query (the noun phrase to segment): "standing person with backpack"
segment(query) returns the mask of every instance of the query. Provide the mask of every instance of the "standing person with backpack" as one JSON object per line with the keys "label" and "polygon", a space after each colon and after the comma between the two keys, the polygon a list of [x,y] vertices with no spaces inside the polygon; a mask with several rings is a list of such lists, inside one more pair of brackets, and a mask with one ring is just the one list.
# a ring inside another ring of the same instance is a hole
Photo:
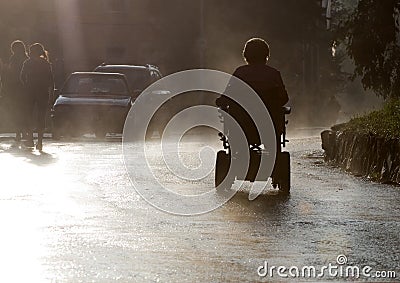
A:
{"label": "standing person with backpack", "polygon": [[0,131],[2,131],[4,126],[4,111],[3,94],[3,81],[2,83],[3,77],[2,79],[3,75],[4,64],[2,58],[0,58]]}
{"label": "standing person with backpack", "polygon": [[[21,74],[21,79],[27,91],[28,99],[28,105],[29,105],[27,113],[29,117],[32,117],[31,121],[36,121],[36,125],[38,136],[38,140],[36,146],[37,150],[41,151],[43,147],[43,136],[45,128],[45,124],[46,116],[50,99],[52,96],[54,88],[54,83],[52,70],[47,51],[44,49],[43,45],[39,43],[35,43],[29,47],[29,58],[24,62]],[[34,146],[33,137],[34,125],[30,122],[28,133],[28,137],[27,146]],[[33,117],[36,109],[37,117]]]}
{"label": "standing person with backpack", "polygon": [[1,97],[3,84],[2,83],[3,69],[3,67],[4,69],[3,64],[4,66],[2,58],[0,58],[0,99]]}
{"label": "standing person with backpack", "polygon": [[16,40],[11,43],[10,49],[11,55],[8,65],[5,66],[3,82],[4,84],[4,94],[6,98],[6,106],[8,110],[8,115],[11,123],[16,133],[16,141],[20,141],[26,133],[27,129],[27,120],[25,114],[27,105],[26,96],[22,82],[20,80],[20,74],[24,63],[28,58],[24,42],[20,40]]}

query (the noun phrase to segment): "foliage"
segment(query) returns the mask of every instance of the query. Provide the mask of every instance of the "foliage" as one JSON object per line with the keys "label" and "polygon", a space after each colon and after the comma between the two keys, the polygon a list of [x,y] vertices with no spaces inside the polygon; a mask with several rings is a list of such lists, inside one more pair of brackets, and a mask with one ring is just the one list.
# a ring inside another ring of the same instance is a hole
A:
{"label": "foliage", "polygon": [[348,5],[341,2],[353,2],[358,0],[337,0],[333,1],[331,29],[327,30],[326,11],[321,5],[321,1],[277,0],[253,0],[249,1],[237,0],[208,0],[205,26],[207,49],[207,67],[230,72],[241,62],[240,54],[244,41],[254,36],[264,37],[270,44],[271,52],[270,64],[280,70],[291,99],[291,104],[296,110],[292,119],[298,123],[312,123],[319,122],[326,117],[324,106],[332,95],[342,91],[348,81],[348,75],[342,73],[341,64],[345,57],[338,54],[333,58],[332,53],[332,44],[336,38],[336,34],[333,28],[337,26],[337,19],[348,14]]}
{"label": "foliage", "polygon": [[357,7],[348,20],[343,23],[340,30],[342,39],[346,45],[347,52],[354,61],[356,66],[353,77],[360,75],[365,89],[371,89],[384,98],[400,98],[400,57],[399,18],[400,0],[360,0]]}
{"label": "foliage", "polygon": [[374,111],[366,115],[359,117],[353,118],[350,122],[346,124],[345,129],[357,132],[377,135],[379,136],[391,138],[400,138],[400,100],[391,99],[387,102],[382,110]]}

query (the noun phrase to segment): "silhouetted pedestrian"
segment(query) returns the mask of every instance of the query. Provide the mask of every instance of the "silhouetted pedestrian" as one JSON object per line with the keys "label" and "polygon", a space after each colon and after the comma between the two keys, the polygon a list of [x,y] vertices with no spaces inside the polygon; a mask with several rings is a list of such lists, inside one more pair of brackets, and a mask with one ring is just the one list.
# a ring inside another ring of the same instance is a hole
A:
{"label": "silhouetted pedestrian", "polygon": [[3,64],[4,64],[2,58],[0,58],[0,98],[2,97],[2,93],[3,85],[2,81],[3,73],[3,67],[4,69]]}
{"label": "silhouetted pedestrian", "polygon": [[0,130],[2,130],[4,125],[4,111],[3,94],[3,81],[2,83],[3,71],[4,67],[3,66],[3,61],[0,57]]}
{"label": "silhouetted pedestrian", "polygon": [[27,100],[23,85],[20,79],[20,75],[23,64],[28,57],[26,51],[25,43],[19,40],[16,40],[11,43],[11,55],[8,66],[6,66],[4,82],[4,90],[6,98],[9,117],[11,120],[16,132],[16,141],[20,141],[27,131],[27,119],[26,114]]}
{"label": "silhouetted pedestrian", "polygon": [[[54,84],[52,70],[47,51],[44,49],[43,45],[39,43],[35,43],[29,47],[29,59],[24,62],[21,74],[21,79],[25,86],[28,92],[29,109],[28,114],[33,118],[32,120],[37,122],[36,124],[38,136],[38,140],[36,146],[37,149],[41,151],[43,146],[43,136],[45,128],[45,122],[50,98],[53,96]],[[28,146],[34,146],[33,137],[34,125],[31,122],[29,132]],[[37,115],[36,120],[33,116],[36,110]]]}

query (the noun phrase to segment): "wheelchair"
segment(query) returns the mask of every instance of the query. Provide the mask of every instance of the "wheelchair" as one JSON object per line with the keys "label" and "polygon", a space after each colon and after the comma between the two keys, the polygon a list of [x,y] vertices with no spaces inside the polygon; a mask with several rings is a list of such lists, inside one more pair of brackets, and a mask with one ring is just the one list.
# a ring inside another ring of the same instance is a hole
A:
{"label": "wheelchair", "polygon": [[[272,177],[272,184],[275,189],[278,188],[281,193],[289,194],[291,185],[290,160],[290,156],[289,152],[283,151],[288,141],[286,138],[286,129],[288,122],[285,116],[291,113],[291,107],[283,107],[271,116],[273,121],[276,134],[277,148],[275,162],[271,176],[265,176],[262,171],[259,173],[262,154],[266,154],[258,134],[257,128],[250,118],[243,121],[243,115],[235,115],[236,110],[228,107],[223,109],[220,106],[219,110],[221,122],[223,123],[223,133],[218,133],[224,149],[217,153],[215,172],[215,187],[219,190],[227,190],[231,188],[235,180],[242,180],[243,176],[228,173],[231,163],[231,158],[243,158],[236,151],[231,149],[230,142],[229,130],[224,122],[224,117],[228,112],[239,124],[246,136],[248,147],[250,160],[248,165],[247,174],[245,174],[244,181],[248,181],[252,182],[259,181],[267,181],[269,177]],[[241,117],[242,121],[238,121],[235,117]]]}

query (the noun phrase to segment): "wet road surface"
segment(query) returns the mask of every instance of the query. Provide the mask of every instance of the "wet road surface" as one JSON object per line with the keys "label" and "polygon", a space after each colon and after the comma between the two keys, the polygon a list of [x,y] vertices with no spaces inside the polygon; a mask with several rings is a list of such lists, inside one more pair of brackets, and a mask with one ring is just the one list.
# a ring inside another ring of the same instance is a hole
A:
{"label": "wet road surface", "polygon": [[[347,255],[349,265],[369,265],[376,271],[397,271],[397,279],[368,279],[374,281],[392,282],[400,279],[400,188],[392,186],[377,184],[344,173],[323,163],[319,137],[292,138],[288,148],[292,155],[292,192],[290,197],[279,196],[272,188],[254,201],[248,201],[248,193],[240,192],[224,206],[212,212],[192,217],[176,216],[159,211],[142,199],[132,187],[124,167],[120,139],[97,141],[93,139],[80,139],[55,142],[46,139],[43,153],[12,147],[12,140],[3,137],[0,141],[1,188],[0,193],[0,219],[1,223],[0,246],[0,282],[267,282],[288,280],[278,276],[261,278],[256,271],[266,260],[269,265],[295,266],[336,264],[337,255]],[[203,189],[212,189],[213,177],[202,179]],[[187,142],[194,150],[203,143],[191,140]],[[311,281],[333,280],[347,281],[343,278],[326,277]]]}

